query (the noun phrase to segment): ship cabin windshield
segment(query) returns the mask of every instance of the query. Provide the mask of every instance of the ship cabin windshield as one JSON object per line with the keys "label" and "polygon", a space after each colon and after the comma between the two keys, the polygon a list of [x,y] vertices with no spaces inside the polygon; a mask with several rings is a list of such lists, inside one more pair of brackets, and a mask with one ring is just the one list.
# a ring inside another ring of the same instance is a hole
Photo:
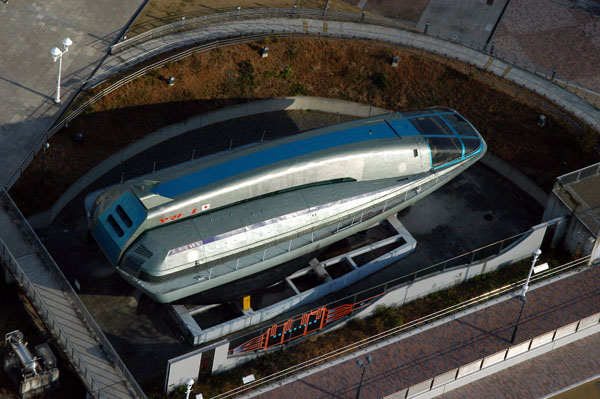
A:
{"label": "ship cabin windshield", "polygon": [[434,170],[449,166],[468,158],[480,152],[482,148],[482,140],[480,135],[468,121],[455,111],[451,109],[443,107],[434,107],[427,111],[409,112],[403,113],[411,123],[418,131],[430,147],[431,159],[431,166]]}

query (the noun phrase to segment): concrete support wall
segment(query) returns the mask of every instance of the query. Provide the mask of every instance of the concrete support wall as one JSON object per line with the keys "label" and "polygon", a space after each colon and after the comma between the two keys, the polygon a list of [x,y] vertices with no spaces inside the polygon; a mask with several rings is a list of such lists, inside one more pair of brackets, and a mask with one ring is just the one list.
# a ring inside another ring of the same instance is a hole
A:
{"label": "concrete support wall", "polygon": [[[546,206],[548,201],[549,196],[532,180],[524,174],[506,162],[492,154],[488,151],[481,160],[481,162],[498,173],[505,178],[510,181],[538,202],[542,206]],[[562,215],[558,215],[554,217],[561,216]]]}
{"label": "concrete support wall", "polygon": [[[530,257],[535,249],[539,248],[548,227],[560,221],[558,219],[533,227],[531,232],[498,256],[483,262],[478,262],[467,266],[457,267],[430,277],[427,277],[397,288],[389,292],[364,310],[356,314],[357,317],[366,317],[374,311],[377,305],[400,306],[411,301],[462,282],[476,275],[494,270],[506,264]],[[216,353],[213,368],[214,373],[231,369],[239,365],[263,355],[264,351],[237,356],[226,357],[229,349],[229,341],[223,341],[222,346],[219,350],[218,362]],[[338,328],[342,326],[343,322],[333,328]],[[206,348],[201,348],[197,351],[206,351]],[[500,300],[510,298],[511,294]],[[449,317],[457,317],[456,314]],[[435,323],[444,322],[443,320]]]}
{"label": "concrete support wall", "polygon": [[407,303],[428,295],[431,293],[462,283],[477,275],[493,271],[503,266],[532,256],[533,251],[541,246],[545,234],[548,226],[559,221],[555,220],[548,223],[544,223],[533,227],[530,233],[499,256],[481,262],[477,262],[467,266],[457,267],[447,271],[441,272],[435,275],[422,278],[389,292],[374,303],[373,306],[368,307],[358,314],[358,317],[367,317],[374,312],[375,308],[379,305],[392,306],[401,306]]}

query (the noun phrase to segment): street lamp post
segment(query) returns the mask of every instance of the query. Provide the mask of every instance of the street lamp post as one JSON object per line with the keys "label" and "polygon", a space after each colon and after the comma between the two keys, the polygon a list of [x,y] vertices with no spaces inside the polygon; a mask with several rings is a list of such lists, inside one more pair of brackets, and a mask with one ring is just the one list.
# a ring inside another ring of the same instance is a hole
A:
{"label": "street lamp post", "polygon": [[511,343],[514,343],[516,335],[520,321],[524,308],[526,301],[526,294],[529,288],[529,282],[535,267],[536,262],[542,251],[539,248],[534,251],[533,255],[534,255],[531,267],[527,278],[521,294],[519,297],[522,301],[522,305],[520,311],[511,339]]}
{"label": "street lamp post", "polygon": [[364,376],[366,369],[372,362],[372,358],[371,354],[368,354],[366,358],[367,362],[368,363],[364,363],[359,357],[356,361],[356,363],[362,370],[361,377],[359,385],[356,396],[356,399],[359,399],[363,381]]}
{"label": "street lamp post", "polygon": [[192,390],[192,388],[195,382],[193,378],[190,378],[186,380],[186,384],[187,388],[186,393],[186,399],[189,399],[189,396]]}
{"label": "street lamp post", "polygon": [[63,55],[68,52],[69,47],[72,45],[72,40],[68,37],[64,39],[63,38],[62,43],[64,47],[64,51],[59,50],[57,47],[52,48],[50,52],[52,56],[54,62],[59,61],[58,77],[57,81],[57,85],[56,96],[54,100],[56,104],[60,103],[60,87],[61,79],[62,59]]}
{"label": "street lamp post", "polygon": [[50,146],[48,142],[47,141],[43,144],[42,149],[43,147],[43,156],[42,175],[42,184],[46,183],[45,182],[45,171],[46,155],[46,151]]}

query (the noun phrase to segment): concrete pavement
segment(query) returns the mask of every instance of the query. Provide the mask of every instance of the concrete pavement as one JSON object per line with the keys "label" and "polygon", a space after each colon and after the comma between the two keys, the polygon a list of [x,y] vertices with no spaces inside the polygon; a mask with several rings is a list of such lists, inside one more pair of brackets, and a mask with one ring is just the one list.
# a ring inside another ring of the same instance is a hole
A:
{"label": "concrete pavement", "polygon": [[[27,158],[71,98],[104,58],[110,46],[144,0],[121,0],[89,1],[65,0],[60,1],[38,0],[33,2],[13,1],[0,4],[0,88],[0,186],[5,186],[22,163]],[[63,59],[62,103],[57,105],[53,101],[56,91],[58,64],[53,62],[50,53],[51,48],[58,47],[62,50],[61,41],[66,37],[72,38],[73,44]]]}
{"label": "concrete pavement", "polygon": [[[508,347],[521,305],[519,298],[515,297],[416,334],[371,351],[373,361],[366,373],[360,397],[369,398],[383,397]],[[501,380],[507,385],[495,393],[491,390],[500,383],[487,384],[495,375],[481,380],[474,389],[469,385],[445,395],[454,398],[529,398],[543,396],[600,372],[600,361],[596,355],[598,338],[597,334],[574,344],[566,345],[560,355],[550,353],[551,360],[563,360],[554,368],[536,358],[521,364],[529,373],[507,370],[499,374],[511,373],[509,379]],[[597,288],[600,281],[600,268],[596,267],[565,279],[528,291],[526,304],[517,333],[516,344],[597,312],[600,306],[600,293]],[[259,395],[250,394],[245,397],[293,399],[312,398],[355,398],[361,373],[355,363],[355,359],[351,359],[282,386],[275,386],[270,390]],[[556,368],[569,363],[570,370],[566,372]],[[536,373],[533,377],[532,363]],[[537,369],[536,365],[546,365]]]}

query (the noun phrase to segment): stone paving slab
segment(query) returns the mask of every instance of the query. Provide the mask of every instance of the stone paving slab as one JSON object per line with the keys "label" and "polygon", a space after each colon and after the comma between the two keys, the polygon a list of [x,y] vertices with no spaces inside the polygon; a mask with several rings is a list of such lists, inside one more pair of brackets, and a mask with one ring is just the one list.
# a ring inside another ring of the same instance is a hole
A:
{"label": "stone paving slab", "polygon": [[[371,352],[374,361],[365,374],[361,396],[372,398],[386,396],[511,346],[510,340],[520,308],[520,299],[513,298],[429,330],[427,330]],[[573,276],[528,292],[526,303],[515,343],[519,343],[597,312],[600,307],[600,293],[597,288],[600,281],[600,268],[596,267]],[[354,398],[360,377],[360,370],[352,359],[291,383],[256,396],[262,398]],[[600,373],[600,361],[593,357],[581,362],[582,367],[589,367],[592,373]],[[532,391],[525,395],[504,397],[535,397],[537,393]],[[564,387],[577,381],[564,378]],[[578,374],[574,371],[573,378],[578,378]]]}
{"label": "stone paving slab", "polygon": [[[64,106],[99,64],[107,53],[109,48],[143,0],[113,0],[93,1],[61,0],[11,1],[0,3],[0,87],[0,187],[4,186],[62,111]],[[63,59],[62,104],[58,105],[54,103],[59,63],[54,63],[50,54],[50,48],[58,47],[62,50],[61,41],[66,37],[72,38],[73,44]]]}
{"label": "stone paving slab", "polygon": [[600,91],[600,69],[597,64],[600,57],[600,19],[579,10],[571,8],[568,3],[551,0],[511,0],[509,5],[493,38],[497,52],[511,62],[511,58],[527,60],[549,73],[556,69],[558,77],[595,91]]}

